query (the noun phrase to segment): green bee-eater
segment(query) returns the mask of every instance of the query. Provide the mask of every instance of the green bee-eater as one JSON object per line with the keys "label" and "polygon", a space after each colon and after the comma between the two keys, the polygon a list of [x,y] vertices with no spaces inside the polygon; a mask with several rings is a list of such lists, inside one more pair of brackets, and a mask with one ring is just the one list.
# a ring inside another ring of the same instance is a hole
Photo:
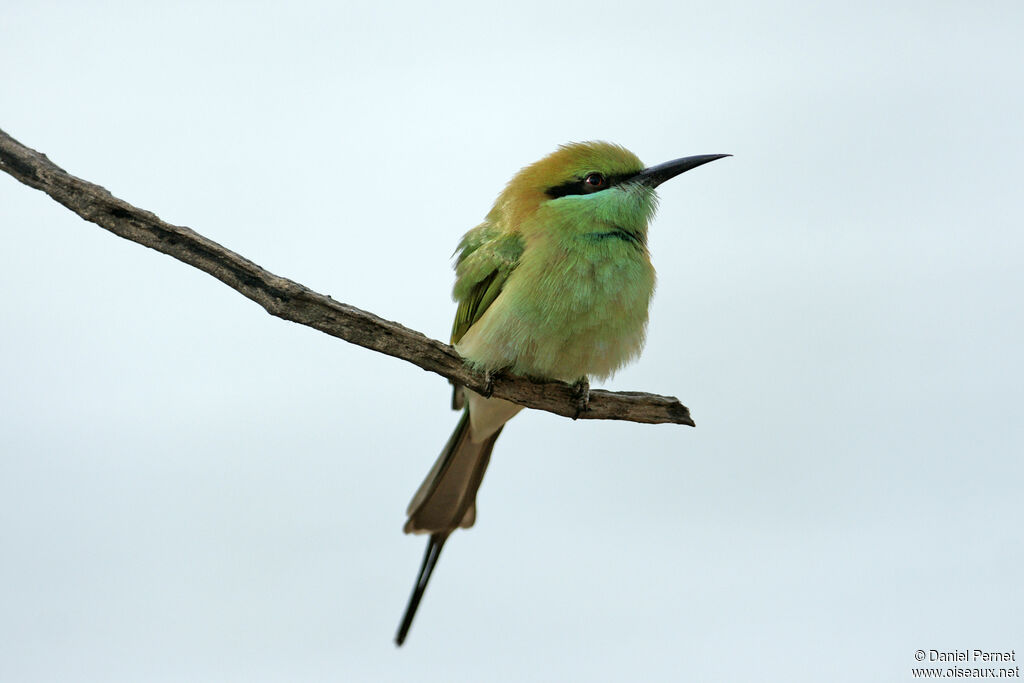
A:
{"label": "green bee-eater", "polygon": [[[645,169],[637,156],[622,147],[604,142],[571,143],[515,174],[481,224],[464,235],[457,249],[455,295],[458,306],[450,342],[475,370],[579,382],[582,405],[589,390],[588,378],[606,378],[639,355],[644,342],[649,303],[655,288],[655,274],[647,248],[647,227],[657,208],[656,186],[678,174],[727,155],[690,156]],[[402,645],[446,538],[457,528],[475,524],[476,497],[495,442],[505,423],[523,407],[498,398],[489,398],[456,386],[453,406],[464,410],[458,425],[408,507],[404,532],[430,535],[424,560],[395,642]]]}

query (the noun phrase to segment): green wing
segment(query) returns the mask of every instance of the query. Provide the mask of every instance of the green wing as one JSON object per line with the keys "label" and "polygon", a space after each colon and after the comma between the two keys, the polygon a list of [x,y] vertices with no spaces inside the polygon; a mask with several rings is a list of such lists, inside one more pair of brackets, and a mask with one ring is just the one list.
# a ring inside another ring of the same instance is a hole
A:
{"label": "green wing", "polygon": [[[468,330],[484,313],[500,294],[509,276],[517,266],[524,248],[521,237],[517,234],[503,234],[490,223],[485,223],[465,234],[457,249],[456,280],[453,295],[458,304],[451,336],[451,345],[457,344]],[[463,407],[461,387],[453,383],[452,407],[459,410]]]}
{"label": "green wing", "polygon": [[501,234],[489,224],[485,223],[466,234],[459,246],[456,267],[456,282],[453,294],[459,304],[452,329],[451,344],[457,344],[469,328],[480,318],[501,292],[509,276],[518,264],[523,248],[522,238],[517,234]]}
{"label": "green wing", "polygon": [[485,278],[474,286],[467,297],[459,303],[452,329],[451,344],[454,345],[458,343],[466,332],[482,315],[496,298],[502,289],[510,271],[503,273],[500,269],[495,269]]}

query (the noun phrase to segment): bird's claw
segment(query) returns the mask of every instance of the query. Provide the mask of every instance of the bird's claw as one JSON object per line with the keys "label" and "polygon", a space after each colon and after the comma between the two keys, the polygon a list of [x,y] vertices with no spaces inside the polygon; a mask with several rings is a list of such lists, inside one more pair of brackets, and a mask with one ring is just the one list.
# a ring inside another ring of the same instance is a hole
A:
{"label": "bird's claw", "polygon": [[484,370],[484,377],[485,385],[482,394],[483,398],[491,398],[493,394],[495,374],[490,370]]}
{"label": "bird's claw", "polygon": [[585,377],[581,377],[573,386],[574,396],[576,403],[576,411],[573,417],[574,420],[578,419],[581,414],[589,409],[590,391],[589,380]]}

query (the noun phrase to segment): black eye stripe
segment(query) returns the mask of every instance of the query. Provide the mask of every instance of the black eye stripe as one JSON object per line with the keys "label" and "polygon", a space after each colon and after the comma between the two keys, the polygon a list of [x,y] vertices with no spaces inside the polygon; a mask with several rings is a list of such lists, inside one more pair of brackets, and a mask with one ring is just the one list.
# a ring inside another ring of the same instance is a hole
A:
{"label": "black eye stripe", "polygon": [[600,189],[594,189],[593,186],[587,187],[586,182],[586,177],[592,174],[588,173],[586,176],[569,181],[561,185],[549,187],[544,191],[550,198],[558,198],[571,195],[593,194],[602,191],[631,178],[637,174],[629,173],[605,176],[605,187]]}

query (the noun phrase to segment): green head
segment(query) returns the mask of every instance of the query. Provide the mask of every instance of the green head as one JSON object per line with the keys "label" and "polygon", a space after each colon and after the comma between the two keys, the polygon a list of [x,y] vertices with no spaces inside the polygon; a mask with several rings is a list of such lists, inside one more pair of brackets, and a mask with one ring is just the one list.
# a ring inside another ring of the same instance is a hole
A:
{"label": "green head", "polygon": [[508,221],[507,226],[522,233],[526,240],[556,231],[566,237],[596,229],[621,230],[645,242],[647,225],[658,207],[655,188],[663,182],[690,169],[727,155],[704,155],[683,158],[648,168],[628,149],[606,142],[584,142],[563,145],[555,152],[520,171],[509,183],[498,199],[488,218],[494,222]]}

